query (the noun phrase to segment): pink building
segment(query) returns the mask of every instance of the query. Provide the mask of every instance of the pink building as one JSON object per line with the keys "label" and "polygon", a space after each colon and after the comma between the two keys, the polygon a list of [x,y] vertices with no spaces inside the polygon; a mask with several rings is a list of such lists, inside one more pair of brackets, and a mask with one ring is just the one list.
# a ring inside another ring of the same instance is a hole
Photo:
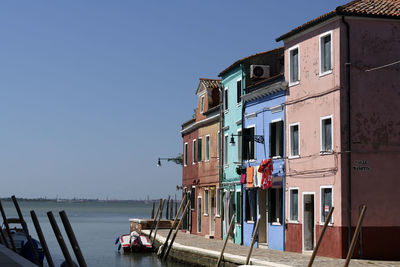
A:
{"label": "pink building", "polygon": [[400,172],[395,165],[400,161],[400,0],[355,0],[302,25],[279,37],[277,41],[283,40],[285,49],[285,77],[289,84],[285,108],[286,154],[288,158],[285,163],[286,181],[286,250],[297,252],[311,251],[315,245],[330,208],[334,206],[334,214],[317,255],[342,258],[346,256],[350,238],[355,228],[362,204],[368,206],[360,237],[353,256],[370,259],[400,260],[399,242],[400,238]]}

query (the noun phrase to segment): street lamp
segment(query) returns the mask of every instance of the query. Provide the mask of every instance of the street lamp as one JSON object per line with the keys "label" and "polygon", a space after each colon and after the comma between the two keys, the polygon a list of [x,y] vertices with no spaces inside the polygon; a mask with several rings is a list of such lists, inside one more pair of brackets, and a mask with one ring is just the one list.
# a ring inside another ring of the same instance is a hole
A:
{"label": "street lamp", "polygon": [[161,167],[161,160],[172,161],[177,164],[182,165],[182,156],[180,155],[174,158],[158,158],[157,166],[160,167]]}
{"label": "street lamp", "polygon": [[232,146],[236,145],[235,144],[234,136],[240,136],[244,137],[243,136],[250,139],[250,140],[254,141],[258,143],[264,144],[264,136],[262,135],[247,135],[235,134],[231,134],[231,137],[230,144]]}

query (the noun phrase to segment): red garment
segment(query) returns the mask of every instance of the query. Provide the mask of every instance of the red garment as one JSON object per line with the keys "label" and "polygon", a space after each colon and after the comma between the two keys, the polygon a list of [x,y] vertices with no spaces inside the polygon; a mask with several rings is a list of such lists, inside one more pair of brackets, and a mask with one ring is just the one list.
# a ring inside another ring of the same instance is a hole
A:
{"label": "red garment", "polygon": [[263,160],[259,168],[258,167],[258,172],[262,173],[261,189],[268,189],[266,188],[272,187],[272,178],[273,164],[271,159],[265,159],[267,160]]}

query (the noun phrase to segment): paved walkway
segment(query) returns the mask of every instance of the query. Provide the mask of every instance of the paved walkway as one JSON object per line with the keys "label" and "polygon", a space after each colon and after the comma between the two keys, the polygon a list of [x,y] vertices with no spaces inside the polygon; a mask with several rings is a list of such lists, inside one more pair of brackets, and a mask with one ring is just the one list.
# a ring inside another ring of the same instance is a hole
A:
{"label": "paved walkway", "polygon": [[0,266],[9,267],[36,267],[38,266],[34,264],[19,255],[15,253],[11,250],[7,248],[0,244]]}
{"label": "paved walkway", "polygon": [[[304,254],[257,248],[254,248],[252,254],[251,261],[253,265],[258,265],[279,267],[296,266],[307,266],[307,265],[312,254]],[[212,257],[219,256],[224,241],[220,240],[208,239],[200,236],[187,234],[179,231],[174,244],[174,248],[187,250],[192,250],[194,254],[197,251],[202,254],[207,253]],[[249,251],[249,247],[239,245],[228,242],[227,246],[225,250],[224,257],[232,259],[237,259],[237,263],[244,262]],[[380,267],[387,266],[400,267],[400,262],[377,261],[361,260],[351,260],[350,265],[354,267],[363,266]],[[345,260],[323,257],[316,257],[313,266],[330,267],[338,267],[344,265]],[[168,230],[159,230],[157,234],[157,240],[163,243],[168,233]],[[142,231],[147,234],[150,231]]]}

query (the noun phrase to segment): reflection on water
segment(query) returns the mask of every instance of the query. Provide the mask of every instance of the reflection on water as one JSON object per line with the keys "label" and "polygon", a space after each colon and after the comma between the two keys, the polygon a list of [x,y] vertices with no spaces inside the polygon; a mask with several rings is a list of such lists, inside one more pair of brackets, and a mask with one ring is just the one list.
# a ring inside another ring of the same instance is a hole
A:
{"label": "reflection on water", "polygon": [[[178,267],[184,265],[173,262],[162,263],[154,253],[140,254],[133,253],[129,254],[119,253],[114,242],[118,236],[129,232],[129,218],[147,218],[150,216],[152,205],[151,203],[124,202],[99,202],[67,203],[28,201],[18,201],[31,234],[35,239],[37,236],[28,211],[35,210],[43,231],[55,264],[58,266],[63,262],[63,256],[55,237],[46,214],[48,211],[52,211],[62,232],[72,256],[73,252],[69,245],[69,241],[64,231],[58,212],[62,210],[66,211],[88,266],[97,266],[102,267],[115,266],[120,267],[133,266],[137,267],[152,266],[165,266]],[[17,217],[17,214],[11,201],[2,201],[7,217]]]}

